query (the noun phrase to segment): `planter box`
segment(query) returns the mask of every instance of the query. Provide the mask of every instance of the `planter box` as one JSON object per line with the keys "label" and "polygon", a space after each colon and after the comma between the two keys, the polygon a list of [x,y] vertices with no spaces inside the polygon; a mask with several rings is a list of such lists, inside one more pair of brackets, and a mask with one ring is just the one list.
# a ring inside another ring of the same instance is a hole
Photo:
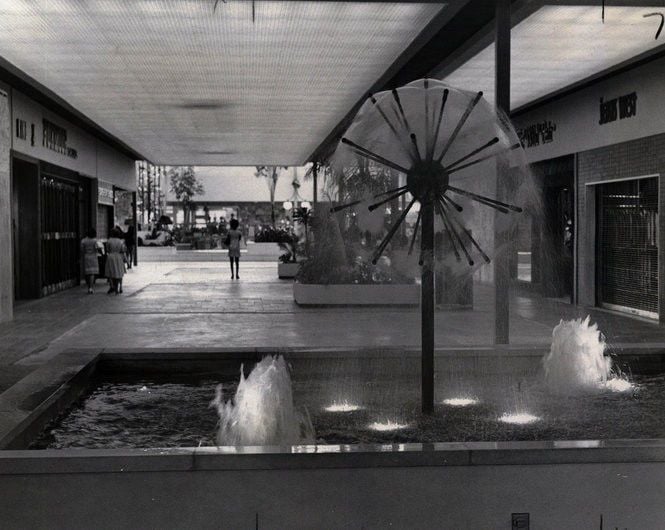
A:
{"label": "planter box", "polygon": [[277,261],[278,258],[283,252],[277,243],[258,243],[248,242],[246,247],[247,251],[245,258],[249,261]]}
{"label": "planter box", "polygon": [[414,306],[420,304],[420,286],[415,284],[380,284],[376,285],[354,284],[332,285],[308,284],[294,283],[294,300],[299,305],[401,305]]}
{"label": "planter box", "polygon": [[197,251],[198,250],[210,250],[212,247],[212,240],[207,238],[203,239],[199,239],[195,242]]}
{"label": "planter box", "polygon": [[294,278],[298,271],[300,267],[300,262],[292,262],[286,263],[278,262],[278,277],[281,279],[290,279]]}

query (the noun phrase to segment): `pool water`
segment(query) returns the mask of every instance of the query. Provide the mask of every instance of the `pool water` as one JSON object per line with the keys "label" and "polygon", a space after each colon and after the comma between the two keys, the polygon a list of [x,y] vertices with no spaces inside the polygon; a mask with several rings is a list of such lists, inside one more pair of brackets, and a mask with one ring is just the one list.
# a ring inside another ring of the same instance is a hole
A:
{"label": "pool water", "polygon": [[[348,387],[327,377],[302,377],[294,381],[294,400],[297,407],[308,412],[315,429],[317,443],[331,444],[490,441],[614,439],[665,438],[665,374],[632,376],[633,388],[624,392],[596,391],[570,396],[557,395],[547,391],[537,375],[518,379],[506,377],[479,377],[454,382],[443,379],[437,382],[435,414],[424,416],[419,413],[419,387],[417,379],[412,376],[356,382]],[[210,407],[217,385],[222,382],[225,400],[235,394],[238,379],[213,375],[144,379],[115,374],[112,380],[99,378],[92,381],[88,392],[63,416],[46,428],[30,448],[125,448],[214,446],[218,418],[216,410]],[[507,423],[506,419],[523,423]],[[443,399],[455,399],[447,404]]]}

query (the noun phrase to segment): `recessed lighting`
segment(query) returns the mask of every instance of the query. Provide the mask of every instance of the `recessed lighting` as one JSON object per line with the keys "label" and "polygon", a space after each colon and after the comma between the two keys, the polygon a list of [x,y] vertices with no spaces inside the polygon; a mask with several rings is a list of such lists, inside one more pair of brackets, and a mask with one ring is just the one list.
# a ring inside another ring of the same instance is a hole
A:
{"label": "recessed lighting", "polygon": [[389,431],[400,430],[408,427],[408,424],[402,424],[390,421],[386,421],[384,422],[374,422],[369,425],[369,429],[377,431]]}
{"label": "recessed lighting", "polygon": [[499,421],[506,423],[522,425],[533,423],[539,420],[540,418],[531,414],[527,413],[504,413],[499,419]]}
{"label": "recessed lighting", "polygon": [[350,403],[345,401],[341,403],[333,403],[323,409],[329,412],[351,412],[360,410],[364,408],[356,404]]}
{"label": "recessed lighting", "polygon": [[479,400],[475,398],[451,398],[443,400],[443,404],[451,406],[460,407],[468,406],[478,404]]}

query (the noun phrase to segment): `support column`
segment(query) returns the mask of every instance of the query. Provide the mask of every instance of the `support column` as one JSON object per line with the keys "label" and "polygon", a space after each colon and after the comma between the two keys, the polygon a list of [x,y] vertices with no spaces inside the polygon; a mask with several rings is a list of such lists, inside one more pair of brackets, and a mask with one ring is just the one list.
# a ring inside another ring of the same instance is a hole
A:
{"label": "support column", "polygon": [[[510,37],[511,27],[510,0],[496,0],[495,23],[495,99],[497,107],[508,116],[510,112]],[[503,214],[495,212],[495,248],[501,250],[494,256],[495,306],[495,344],[509,344],[509,296],[510,274],[510,258],[508,246],[508,234],[504,231],[500,231],[497,227],[498,216]],[[503,199],[505,185],[502,181],[502,177],[507,178],[507,166],[497,161],[496,170],[497,177],[496,188],[496,198]]]}
{"label": "support column", "polygon": [[421,204],[422,239],[421,248],[423,262],[421,276],[421,335],[422,339],[421,350],[421,371],[422,413],[429,413],[433,412],[434,398],[434,202],[430,199]]}
{"label": "support column", "polygon": [[133,199],[132,200],[133,222],[134,228],[134,234],[133,249],[132,256],[129,257],[132,259],[134,267],[138,265],[138,219],[137,196],[137,191],[132,194]]}
{"label": "support column", "polygon": [[319,163],[314,161],[312,166],[313,188],[313,198],[312,205],[316,205],[318,201],[318,173]]}
{"label": "support column", "polygon": [[10,97],[9,90],[0,84],[0,248],[4,254],[0,260],[0,322],[13,320],[13,312],[14,290],[13,283],[13,262],[12,213],[11,201],[12,197],[10,163],[11,136]]}

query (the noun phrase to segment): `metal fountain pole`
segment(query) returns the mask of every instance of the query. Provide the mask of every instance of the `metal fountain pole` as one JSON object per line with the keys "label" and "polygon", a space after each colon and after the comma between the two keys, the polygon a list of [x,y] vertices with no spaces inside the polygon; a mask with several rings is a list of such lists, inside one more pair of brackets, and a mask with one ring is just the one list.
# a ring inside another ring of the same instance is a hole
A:
{"label": "metal fountain pole", "polygon": [[[497,0],[495,16],[495,97],[497,107],[508,115],[510,110],[510,49],[511,17],[510,0]],[[509,344],[509,306],[510,258],[508,248],[496,254],[494,261],[495,289],[495,344]],[[506,163],[497,160],[496,167],[497,174],[496,185],[496,197],[504,201],[502,176],[506,173]],[[508,242],[506,233],[496,227],[499,215],[495,215],[495,247],[499,248],[507,246]]]}
{"label": "metal fountain pole", "polygon": [[421,282],[421,369],[422,413],[433,413],[434,403],[434,216],[434,200],[429,196],[421,203],[422,229],[421,252],[422,257]]}

